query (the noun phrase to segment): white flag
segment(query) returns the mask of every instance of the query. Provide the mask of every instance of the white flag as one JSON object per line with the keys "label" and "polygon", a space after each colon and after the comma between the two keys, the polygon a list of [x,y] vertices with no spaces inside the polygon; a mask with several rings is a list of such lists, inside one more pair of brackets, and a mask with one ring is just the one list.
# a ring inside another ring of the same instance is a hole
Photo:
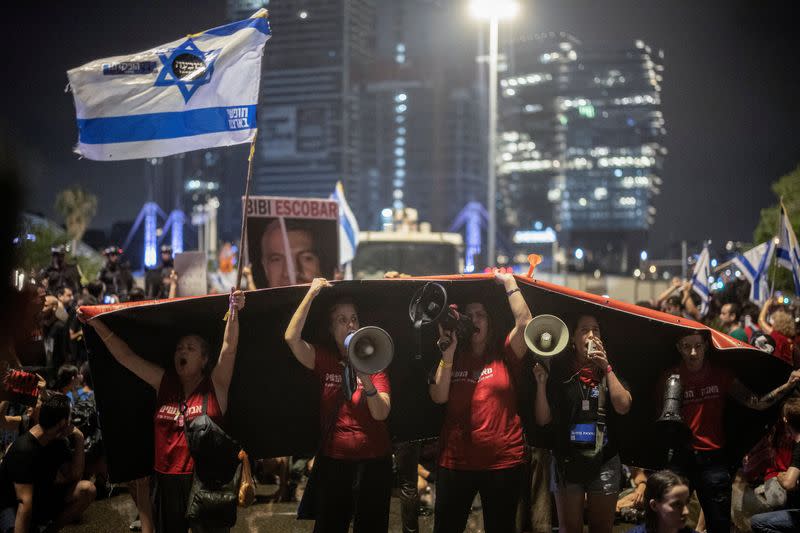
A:
{"label": "white flag", "polygon": [[693,291],[700,296],[701,300],[700,314],[704,317],[707,313],[709,308],[710,292],[710,260],[708,246],[705,244],[703,250],[699,256],[692,275],[691,284]]}
{"label": "white flag", "polygon": [[159,157],[195,150],[251,142],[256,130],[256,112],[264,44],[271,34],[266,10],[261,9],[248,19],[204,31],[139,53],[96,60],[67,72],[74,97],[78,127],[78,144],[75,151],[88,159],[107,161]]}
{"label": "white flag", "polygon": [[774,243],[771,238],[770,240],[755,247],[742,254],[738,254],[732,261],[735,266],[741,271],[751,284],[750,300],[760,306],[764,304],[769,297],[769,289],[767,279],[767,274],[775,249]]}
{"label": "white flag", "polygon": [[331,199],[336,200],[339,205],[339,248],[340,246],[339,258],[340,264],[346,264],[351,262],[354,258],[358,244],[359,225],[345,198],[343,186],[340,180],[336,185],[334,192],[331,195]]}
{"label": "white flag", "polygon": [[778,264],[792,272],[796,293],[800,295],[800,247],[789,218],[783,206],[781,206],[781,223],[779,237],[779,241],[776,250]]}

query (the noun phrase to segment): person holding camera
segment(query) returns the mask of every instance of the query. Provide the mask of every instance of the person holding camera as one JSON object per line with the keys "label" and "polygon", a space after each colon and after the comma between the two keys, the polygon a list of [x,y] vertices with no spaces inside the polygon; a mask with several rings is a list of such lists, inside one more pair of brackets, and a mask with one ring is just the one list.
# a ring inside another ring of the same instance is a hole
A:
{"label": "person holding camera", "polygon": [[392,482],[391,441],[385,421],[391,409],[389,376],[383,371],[370,375],[357,373],[356,385],[351,398],[345,398],[343,387],[343,369],[347,360],[346,337],[361,326],[354,301],[344,298],[337,299],[328,310],[324,334],[329,341],[324,344],[311,344],[301,337],[311,305],[322,289],[332,285],[323,278],[315,278],[293,316],[285,332],[285,339],[295,358],[316,376],[320,389],[320,424],[322,441],[298,512],[299,518],[315,518],[314,532],[347,532],[352,520],[354,533],[379,533],[388,531],[389,510]]}
{"label": "person holding camera", "polygon": [[484,526],[487,533],[514,531],[517,505],[521,493],[524,457],[523,429],[517,407],[517,394],[515,383],[521,374],[526,347],[524,336],[524,328],[531,319],[531,313],[513,275],[495,272],[495,279],[504,288],[514,319],[514,328],[504,337],[484,302],[469,302],[463,310],[471,320],[473,332],[465,338],[454,331],[440,328],[439,346],[442,351],[442,357],[429,390],[432,401],[448,405],[440,436],[440,451],[435,508],[434,533],[461,533],[465,528],[475,494],[480,493],[483,510]]}
{"label": "person holding camera", "polygon": [[89,481],[81,480],[84,472],[84,437],[80,430],[71,424],[71,410],[70,401],[65,395],[51,391],[44,391],[41,397],[41,404],[38,409],[38,422],[14,441],[0,464],[0,509],[11,508],[15,515],[13,531],[24,532],[42,529],[55,532],[78,519],[96,496],[95,486]]}
{"label": "person holding camera", "polygon": [[547,396],[536,393],[535,418],[538,426],[553,424],[555,439],[551,472],[551,489],[554,493],[560,530],[565,533],[577,533],[583,530],[584,508],[588,511],[587,515],[590,533],[611,532],[613,527],[616,504],[621,482],[621,466],[613,423],[608,416],[612,408],[617,415],[625,415],[630,410],[632,399],[630,392],[614,372],[601,337],[598,319],[591,315],[582,315],[568,322],[572,333],[570,346],[564,357],[555,357],[547,377],[539,364],[534,369],[538,389],[547,382]]}
{"label": "person holding camera", "polygon": [[152,387],[157,394],[157,404],[154,416],[155,432],[155,445],[153,507],[155,531],[159,533],[187,532],[190,526],[194,533],[213,530],[202,523],[188,523],[186,516],[189,495],[193,480],[194,462],[189,450],[184,426],[203,413],[203,404],[207,397],[207,414],[217,425],[221,425],[228,406],[228,391],[233,375],[239,335],[239,313],[246,303],[243,291],[231,291],[228,314],[222,345],[218,358],[212,359],[212,348],[205,339],[197,335],[186,335],[178,340],[171,367],[164,368],[139,356],[98,317],[89,320],[79,311],[80,320],[94,329],[108,350],[118,362]]}
{"label": "person holding camera", "polygon": [[749,409],[760,410],[768,409],[788,393],[800,380],[800,370],[793,370],[784,384],[760,398],[736,378],[730,369],[712,362],[706,356],[709,343],[701,331],[694,331],[679,338],[676,347],[681,356],[681,364],[666,372],[662,384],[671,374],[679,374],[683,389],[682,418],[688,425],[690,435],[688,444],[677,451],[669,461],[669,468],[689,480],[691,488],[696,491],[710,533],[728,533],[731,525],[731,498],[732,482],[727,455],[725,451],[726,439],[723,423],[728,396]]}

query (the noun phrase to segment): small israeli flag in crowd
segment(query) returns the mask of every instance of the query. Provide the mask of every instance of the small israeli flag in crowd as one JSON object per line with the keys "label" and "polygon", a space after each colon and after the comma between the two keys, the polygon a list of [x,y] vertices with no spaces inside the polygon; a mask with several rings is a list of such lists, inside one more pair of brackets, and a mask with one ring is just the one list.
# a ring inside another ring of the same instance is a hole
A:
{"label": "small israeli flag in crowd", "polygon": [[358,243],[359,225],[345,198],[343,186],[341,181],[338,181],[330,198],[337,201],[339,205],[339,262],[343,265],[349,263],[354,259]]}
{"label": "small israeli flag in crowd", "polygon": [[699,310],[702,316],[706,315],[709,309],[710,291],[710,260],[708,247],[705,243],[703,250],[699,256],[692,275],[691,282],[692,290],[701,297],[701,306]]}
{"label": "small israeli flag in crowd", "polygon": [[99,59],[68,71],[69,84],[74,95],[78,127],[77,153],[89,159],[107,161],[159,157],[195,150],[251,142],[256,132],[256,112],[264,44],[271,34],[266,10],[262,9],[247,19],[204,31],[136,54]]}
{"label": "small israeli flag in crowd", "polygon": [[781,205],[781,222],[779,236],[779,241],[777,245],[776,252],[778,264],[792,272],[796,293],[800,294],[800,248],[790,220],[785,208]]}
{"label": "small israeli flag in crowd", "polygon": [[733,263],[743,274],[747,278],[751,285],[750,295],[749,299],[760,306],[764,304],[769,297],[769,289],[767,281],[767,274],[775,249],[774,240],[770,240],[757,246],[742,254],[738,254],[732,261]]}

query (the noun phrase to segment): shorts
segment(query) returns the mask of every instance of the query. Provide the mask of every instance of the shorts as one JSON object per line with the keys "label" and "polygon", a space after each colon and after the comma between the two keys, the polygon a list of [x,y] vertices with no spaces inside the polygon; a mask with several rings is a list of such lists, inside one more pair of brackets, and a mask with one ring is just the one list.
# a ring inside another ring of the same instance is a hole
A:
{"label": "shorts", "polygon": [[585,481],[580,481],[566,480],[562,468],[559,466],[557,458],[553,456],[551,462],[550,490],[554,493],[565,491],[573,491],[591,494],[607,495],[608,496],[619,494],[621,483],[621,462],[618,454],[609,459],[602,465],[599,474],[592,479]]}

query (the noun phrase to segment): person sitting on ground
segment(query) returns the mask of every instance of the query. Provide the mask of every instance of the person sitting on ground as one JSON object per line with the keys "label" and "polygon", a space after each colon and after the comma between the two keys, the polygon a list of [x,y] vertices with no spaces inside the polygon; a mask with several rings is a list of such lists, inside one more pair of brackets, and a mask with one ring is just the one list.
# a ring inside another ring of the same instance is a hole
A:
{"label": "person sitting on ground", "polygon": [[96,492],[92,482],[81,480],[84,470],[84,438],[81,432],[71,424],[69,399],[65,395],[47,390],[43,395],[37,423],[30,430],[19,436],[9,449],[0,466],[0,508],[16,507],[15,532],[25,532],[33,530],[37,527],[48,527],[47,531],[56,531],[78,519],[84,511],[95,498]]}
{"label": "person sitting on ground", "polygon": [[645,522],[629,530],[628,533],[698,533],[687,525],[687,520],[689,513],[688,505],[690,497],[688,482],[683,478],[669,470],[661,470],[648,477],[644,493],[645,505]]}
{"label": "person sitting on ground", "polygon": [[53,389],[65,395],[70,399],[71,405],[80,400],[90,399],[92,396],[82,391],[83,387],[83,379],[77,366],[69,364],[64,364],[58,370],[55,382]]}
{"label": "person sitting on ground", "polygon": [[[644,495],[647,478],[644,468],[630,467],[630,483],[629,488],[621,492],[616,505],[616,513],[624,518],[638,513],[643,511],[645,500]],[[635,520],[629,520],[635,523]]]}
{"label": "person sitting on ground", "polygon": [[787,470],[778,474],[776,478],[781,488],[787,492],[786,509],[778,510],[754,515],[751,520],[751,528],[754,533],[760,533],[795,532],[800,530],[800,493],[798,493],[798,480],[800,480],[800,398],[791,398],[783,405],[783,419],[793,442],[792,459]]}

